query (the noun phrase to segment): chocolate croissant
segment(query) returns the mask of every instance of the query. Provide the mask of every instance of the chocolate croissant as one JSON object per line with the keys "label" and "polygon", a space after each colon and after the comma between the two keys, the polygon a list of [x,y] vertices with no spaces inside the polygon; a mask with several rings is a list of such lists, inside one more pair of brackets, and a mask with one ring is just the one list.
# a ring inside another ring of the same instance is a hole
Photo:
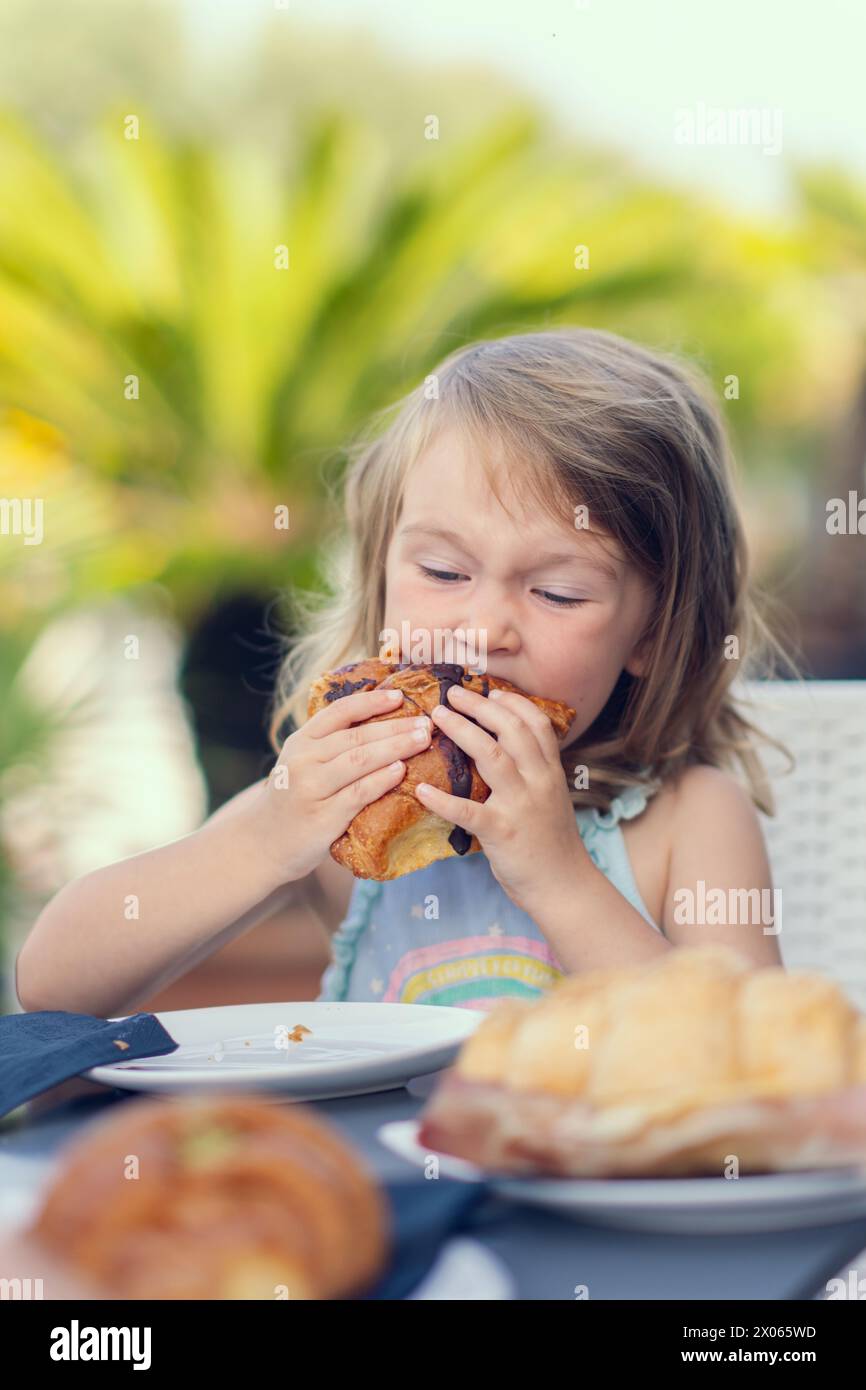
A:
{"label": "chocolate croissant", "polygon": [[[473,760],[434,724],[429,745],[406,760],[406,772],[399,784],[363,808],[331,847],[332,857],[361,879],[389,880],[422,868],[439,859],[477,852],[481,848],[477,838],[430,811],[417,799],[414,788],[423,781],[454,795],[483,803],[490,790],[477,771]],[[523,694],[548,716],[560,741],[567,735],[576,710],[562,702],[529,695],[505,679],[471,672],[459,664],[391,663],[371,658],[322,674],[311,685],[308,709],[309,717],[332,701],[362,690],[399,688],[404,698],[398,709],[374,716],[370,722],[406,717],[411,714],[431,713],[436,704],[448,705],[447,691],[457,683],[486,697],[493,688]]]}
{"label": "chocolate croissant", "polygon": [[733,1155],[743,1173],[866,1163],[866,1020],[836,983],[816,972],[754,967],[737,950],[717,945],[676,949],[644,965],[596,970],[563,979],[537,1000],[505,1000],[496,1004],[473,1033],[422,1112],[418,1142],[426,1149],[456,1155],[497,1173],[581,1178],[723,1174]]}
{"label": "chocolate croissant", "polygon": [[140,1299],[334,1299],[366,1291],[383,1272],[392,1241],[386,1198],[354,1148],[307,1107],[275,1106],[254,1098],[141,1099],[95,1121],[64,1155],[29,1229],[28,1238],[64,1262],[64,1267],[106,1290],[105,1297]]}

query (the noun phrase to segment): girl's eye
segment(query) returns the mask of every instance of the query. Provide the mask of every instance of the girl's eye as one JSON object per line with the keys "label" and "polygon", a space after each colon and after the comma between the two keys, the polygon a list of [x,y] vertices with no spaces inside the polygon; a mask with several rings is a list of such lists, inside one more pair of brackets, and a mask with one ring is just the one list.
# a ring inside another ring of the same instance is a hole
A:
{"label": "girl's eye", "polygon": [[[451,583],[463,576],[458,572],[436,570],[419,564],[419,568],[422,573],[443,583]],[[570,598],[560,595],[555,595],[546,591],[539,591],[548,602],[561,607],[571,607],[580,605],[588,601],[581,598]]]}
{"label": "girl's eye", "polygon": [[435,570],[419,564],[419,569],[427,576],[436,578],[442,582],[449,582],[462,577],[458,572],[441,571]]}
{"label": "girl's eye", "polygon": [[578,598],[569,598],[565,596],[552,594],[545,591],[538,591],[549,601],[558,606],[565,607],[578,606],[588,601],[586,599]]}

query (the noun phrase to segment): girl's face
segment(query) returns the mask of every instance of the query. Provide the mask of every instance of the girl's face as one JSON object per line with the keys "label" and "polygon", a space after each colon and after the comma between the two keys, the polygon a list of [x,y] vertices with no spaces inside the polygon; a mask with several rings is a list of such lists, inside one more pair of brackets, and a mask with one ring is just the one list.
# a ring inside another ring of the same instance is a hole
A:
{"label": "girl's face", "polygon": [[[402,634],[404,622],[417,641],[418,629],[432,642],[438,629],[441,641],[456,629],[471,629],[476,646],[486,637],[486,670],[534,695],[566,701],[577,711],[565,744],[579,737],[602,711],[623,669],[639,676],[644,668],[637,646],[650,616],[651,591],[614,539],[594,528],[591,514],[586,529],[556,523],[545,513],[522,510],[500,466],[496,481],[508,511],[496,499],[458,431],[443,431],[422,455],[407,477],[401,511],[386,557],[385,627]],[[453,660],[460,662],[460,648],[455,641]],[[400,659],[412,659],[405,649]]]}

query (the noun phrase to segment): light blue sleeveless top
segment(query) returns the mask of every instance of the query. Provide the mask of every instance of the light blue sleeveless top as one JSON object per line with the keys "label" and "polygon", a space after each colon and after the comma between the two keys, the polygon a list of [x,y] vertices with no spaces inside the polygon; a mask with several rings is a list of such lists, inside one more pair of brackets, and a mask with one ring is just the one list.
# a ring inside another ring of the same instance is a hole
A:
{"label": "light blue sleeveless top", "polygon": [[[317,1001],[396,1002],[452,1006],[488,1010],[500,997],[536,997],[567,973],[534,921],[514,904],[494,876],[484,852],[438,860],[422,869],[386,882],[356,879],[346,916],[332,939],[332,960],[323,974]],[[579,832],[594,863],[645,919],[659,932],[638,891],[619,822],[639,816],[654,788],[631,787],[615,798],[606,814],[595,808],[574,808]]]}

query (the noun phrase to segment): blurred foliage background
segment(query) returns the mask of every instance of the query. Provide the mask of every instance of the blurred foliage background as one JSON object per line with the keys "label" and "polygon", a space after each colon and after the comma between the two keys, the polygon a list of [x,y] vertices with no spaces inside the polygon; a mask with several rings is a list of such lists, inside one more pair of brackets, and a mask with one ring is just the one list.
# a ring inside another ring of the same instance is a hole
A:
{"label": "blurred foliage background", "polygon": [[[567,322],[600,326],[694,356],[722,392],[734,373],[740,395],[723,401],[736,446],[756,567],[811,675],[866,676],[866,618],[861,544],[849,537],[826,543],[825,500],[866,484],[866,189],[840,167],[790,165],[797,215],[782,222],[746,217],[701,196],[649,181],[622,151],[599,143],[590,131],[568,137],[491,70],[443,69],[435,74],[436,112],[449,138],[428,141],[416,72],[354,36],[308,29],[283,16],[268,16],[247,50],[218,60],[190,42],[172,5],[5,0],[0,26],[0,497],[42,497],[49,523],[41,546],[0,535],[0,803],[26,786],[50,797],[52,750],[71,709],[36,698],[27,660],[49,623],[119,599],[135,612],[166,615],[178,630],[179,679],[213,807],[269,766],[263,718],[277,659],[278,601],[293,585],[315,586],[317,556],[333,519],[328,498],[353,430],[419,379],[454,345],[478,337]],[[19,891],[45,896],[75,868],[58,851],[34,876],[27,846],[7,823],[0,859],[0,888],[8,915]],[[575,244],[592,247],[591,270],[574,269]],[[278,506],[289,507],[289,531],[273,526]]]}

